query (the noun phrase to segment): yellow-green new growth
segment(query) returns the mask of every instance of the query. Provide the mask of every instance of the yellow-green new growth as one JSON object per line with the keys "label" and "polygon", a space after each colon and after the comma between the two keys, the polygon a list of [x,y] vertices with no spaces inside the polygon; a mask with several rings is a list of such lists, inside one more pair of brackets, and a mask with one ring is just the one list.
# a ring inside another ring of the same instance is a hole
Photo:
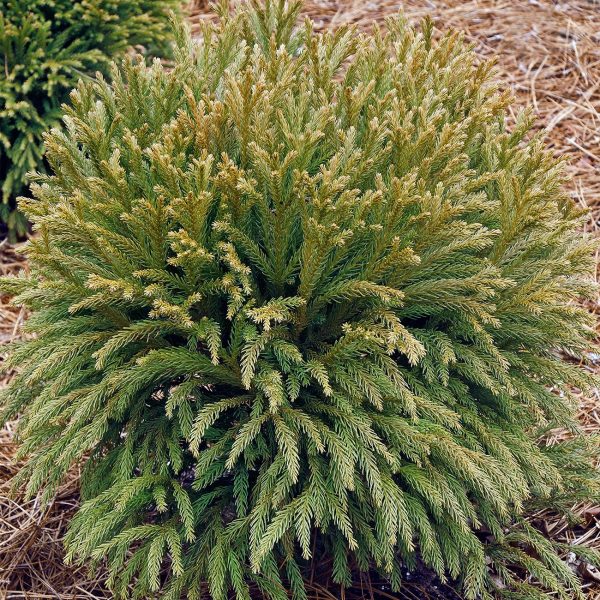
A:
{"label": "yellow-green new growth", "polygon": [[308,22],[296,29],[300,3],[269,0],[262,8],[253,2],[203,27],[197,43],[180,31],[173,69],[128,58],[112,80],[82,83],[71,97],[64,128],[46,136],[47,160],[55,173],[35,177],[34,198],[22,204],[38,234],[27,244],[31,275],[4,283],[31,312],[28,341],[14,345],[6,364],[20,371],[2,397],[4,419],[20,414],[21,454],[29,458],[16,483],[49,498],[71,464],[86,458],[82,504],[66,540],[71,560],[106,559],[117,598],[163,591],[167,598],[199,598],[205,581],[214,600],[248,599],[250,583],[275,600],[306,597],[301,570],[315,548],[332,556],[332,581],[348,586],[352,571],[376,569],[399,587],[402,567],[424,563],[441,577],[456,580],[466,598],[533,598],[547,590],[564,599],[582,596],[579,583],[552,545],[518,519],[525,505],[540,499],[558,505],[596,493],[583,438],[547,450],[535,442],[543,426],[574,425],[570,386],[585,387],[592,383],[584,369],[561,358],[567,353],[584,361],[593,334],[591,317],[575,302],[592,291],[593,244],[577,230],[583,218],[562,191],[561,168],[537,138],[528,138],[529,117],[522,114],[510,130],[506,127],[508,96],[498,92],[488,63],[480,63],[455,33],[434,42],[429,22],[419,32],[397,17],[369,36],[347,27],[317,36]]}

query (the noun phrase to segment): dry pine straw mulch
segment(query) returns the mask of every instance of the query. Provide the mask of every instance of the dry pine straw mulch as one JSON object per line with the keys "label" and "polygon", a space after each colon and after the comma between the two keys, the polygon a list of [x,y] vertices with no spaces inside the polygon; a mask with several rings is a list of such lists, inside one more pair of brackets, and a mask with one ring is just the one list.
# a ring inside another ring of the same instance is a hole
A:
{"label": "dry pine straw mulch", "polygon": [[[532,105],[546,134],[546,142],[559,155],[569,157],[570,191],[574,201],[592,208],[588,229],[597,232],[600,225],[600,0],[306,0],[304,11],[321,29],[351,22],[367,30],[374,21],[381,22],[387,16],[401,10],[412,23],[430,15],[438,29],[461,29],[481,57],[497,59],[499,80],[514,91],[517,106]],[[15,449],[13,438],[14,424],[9,424],[0,434],[0,600],[40,600],[49,598],[62,600],[107,599],[112,597],[103,585],[104,573],[91,575],[83,568],[64,567],[62,537],[78,503],[78,474],[75,470],[61,488],[53,504],[46,506],[9,495],[6,483],[19,467],[13,460]],[[392,595],[384,584],[365,576],[345,596],[348,600],[375,599],[439,600],[459,598],[423,570],[407,575],[407,584],[402,595]],[[583,543],[600,549],[600,506],[585,505],[576,507],[582,523],[574,528],[547,511],[532,516],[537,522],[542,522],[548,535],[557,540]],[[317,565],[307,583],[313,600],[334,600],[341,597],[339,590],[328,584],[325,561],[315,561]],[[25,314],[8,306],[8,298],[0,297],[0,346],[17,336]],[[599,392],[580,399],[579,415],[583,428],[590,433],[600,433],[600,396]],[[12,247],[0,243],[0,275],[27,267]],[[205,0],[195,0],[190,11],[191,26],[214,15]],[[589,600],[600,600],[600,579],[597,574],[583,568]],[[590,304],[590,310],[600,314],[600,302]],[[565,434],[558,430],[547,443],[552,443]]]}

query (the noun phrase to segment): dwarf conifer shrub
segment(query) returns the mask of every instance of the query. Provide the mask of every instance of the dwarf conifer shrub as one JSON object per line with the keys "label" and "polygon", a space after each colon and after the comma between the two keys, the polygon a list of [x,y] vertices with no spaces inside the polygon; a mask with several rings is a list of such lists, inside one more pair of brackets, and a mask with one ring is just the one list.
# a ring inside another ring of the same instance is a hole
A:
{"label": "dwarf conifer shrub", "polygon": [[170,29],[166,13],[181,4],[180,0],[0,0],[0,60],[2,72],[0,78],[0,185],[1,189],[0,218],[14,235],[25,234],[25,219],[14,210],[16,197],[25,192],[26,172],[42,168],[43,132],[59,124],[62,114],[61,105],[80,78],[98,71],[106,73],[112,58],[122,54],[132,45],[144,45],[153,53],[165,53]]}
{"label": "dwarf conifer shrub", "polygon": [[398,18],[387,21],[387,34],[362,35],[350,27],[316,36],[310,22],[296,29],[299,3],[272,2],[239,9],[216,25],[205,24],[198,44],[181,32],[173,70],[129,58],[108,82],[81,83],[71,96],[63,126],[46,137],[47,158],[54,174],[36,176],[32,199],[22,205],[37,231],[27,248],[31,273],[2,283],[32,314],[26,329],[34,335],[12,348],[6,366],[19,371],[2,397],[4,420],[20,414],[21,455],[29,458],[15,483],[49,499],[66,470],[84,458],[83,500],[67,539],[70,560],[107,560],[117,598],[163,591],[167,598],[199,598],[205,581],[212,599],[248,599],[250,581],[272,599],[306,598],[300,572],[316,546],[332,556],[332,581],[348,586],[353,570],[377,569],[400,587],[400,567],[420,561],[460,584],[465,598],[543,598],[545,589],[566,600],[582,596],[579,583],[554,546],[524,521],[513,525],[527,503],[590,497],[597,489],[582,437],[548,450],[535,443],[543,427],[574,426],[571,387],[588,388],[591,378],[579,367],[592,338],[592,319],[574,300],[592,293],[592,243],[577,229],[584,217],[561,191],[561,166],[528,131],[531,122],[525,113],[507,128],[508,95],[497,91],[488,63],[479,63],[455,33],[434,42],[429,22],[418,32]]}

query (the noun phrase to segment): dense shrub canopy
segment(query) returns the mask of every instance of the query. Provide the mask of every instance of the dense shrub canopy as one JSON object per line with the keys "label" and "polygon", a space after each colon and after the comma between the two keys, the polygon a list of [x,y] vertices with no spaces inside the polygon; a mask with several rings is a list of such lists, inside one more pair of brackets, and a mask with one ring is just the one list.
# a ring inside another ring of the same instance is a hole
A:
{"label": "dense shrub canopy", "polygon": [[169,28],[167,12],[181,4],[180,0],[0,0],[0,59],[3,74],[0,78],[0,185],[2,192],[0,207],[0,221],[4,221],[14,233],[23,234],[25,222],[17,212],[11,214],[15,198],[24,192],[26,172],[41,167],[43,151],[42,135],[46,130],[59,124],[62,112],[60,107],[80,77],[100,71],[105,72],[112,57],[122,54],[132,45],[144,44],[152,52],[166,52]]}
{"label": "dense shrub canopy", "polygon": [[[108,558],[117,595],[124,596],[133,577],[140,595],[165,585],[169,598],[197,598],[206,579],[213,599],[247,598],[250,579],[272,598],[305,597],[300,572],[315,543],[332,553],[334,581],[347,585],[351,568],[377,568],[399,586],[399,565],[421,560],[440,574],[459,580],[466,598],[488,597],[489,592],[533,599],[538,589],[555,590],[561,598],[579,597],[578,582],[547,542],[529,526],[505,529],[531,498],[559,497],[574,488],[587,495],[595,483],[572,474],[588,460],[579,442],[545,451],[535,443],[543,426],[572,425],[571,384],[583,389],[590,383],[585,371],[561,358],[567,354],[583,361],[592,336],[591,317],[573,301],[592,292],[592,243],[576,229],[583,218],[561,190],[561,168],[536,138],[529,139],[527,114],[507,130],[508,95],[498,92],[487,63],[480,64],[454,33],[433,41],[429,22],[418,33],[399,18],[388,21],[386,34],[361,35],[351,27],[316,36],[309,22],[295,30],[299,5],[268,2],[266,8],[246,7],[204,29],[198,44],[181,35],[173,70],[131,59],[106,82],[82,83],[72,95],[64,127],[46,137],[47,159],[55,174],[36,176],[33,199],[22,204],[38,232],[26,247],[32,273],[3,283],[33,313],[26,328],[36,336],[14,348],[6,364],[20,369],[3,398],[5,419],[21,413],[22,455],[30,457],[18,480],[33,495],[44,488],[47,498],[71,464],[86,456],[82,505],[67,539],[71,558]],[[523,568],[532,575],[526,584],[516,580]]]}

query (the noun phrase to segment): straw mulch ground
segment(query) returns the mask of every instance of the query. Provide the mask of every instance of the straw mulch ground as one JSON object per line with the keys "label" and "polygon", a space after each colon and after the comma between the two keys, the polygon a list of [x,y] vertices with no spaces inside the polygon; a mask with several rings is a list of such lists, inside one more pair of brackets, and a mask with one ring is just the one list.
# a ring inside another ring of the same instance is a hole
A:
{"label": "straw mulch ground", "polygon": [[[600,224],[600,1],[592,0],[308,0],[304,11],[322,28],[353,22],[365,28],[402,8],[412,22],[429,14],[439,29],[461,28],[482,57],[497,57],[500,79],[514,91],[518,106],[533,105],[541,127],[546,129],[547,142],[558,154],[569,157],[572,180],[569,189],[574,200],[593,209],[588,228],[597,231]],[[19,466],[12,462],[15,451],[10,425],[0,432],[0,599],[61,600],[105,599],[111,597],[103,585],[103,573],[91,577],[82,570],[63,567],[61,540],[68,522],[77,505],[77,471],[62,487],[51,507],[9,496],[7,481]],[[600,506],[580,506],[581,524],[573,529],[552,514],[542,513],[531,517],[556,539],[574,541],[600,548]],[[409,600],[458,598],[421,572],[400,597]],[[16,336],[25,315],[9,307],[6,298],[0,298],[0,345]],[[583,426],[589,433],[600,433],[600,394],[581,398],[580,417]],[[397,598],[375,581],[364,579],[346,596],[347,600]],[[340,597],[339,590],[330,588],[324,575],[315,570],[311,577],[311,597],[317,600],[334,600]],[[13,272],[25,266],[12,248],[0,244],[0,273]],[[584,565],[578,567],[586,581],[590,600],[600,600],[600,575]],[[203,0],[197,0],[190,18],[193,24],[212,15]],[[600,302],[590,306],[590,310],[600,314]]]}

